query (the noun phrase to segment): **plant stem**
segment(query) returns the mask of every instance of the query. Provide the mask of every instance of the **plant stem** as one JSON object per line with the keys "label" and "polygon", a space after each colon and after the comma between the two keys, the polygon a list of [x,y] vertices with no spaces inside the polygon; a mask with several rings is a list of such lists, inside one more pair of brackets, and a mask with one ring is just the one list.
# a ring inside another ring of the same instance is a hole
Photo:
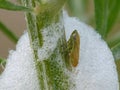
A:
{"label": "plant stem", "polygon": [[65,64],[65,56],[66,50],[65,52],[66,45],[66,41],[64,27],[62,17],[61,9],[64,4],[66,0],[50,0],[43,3],[41,0],[21,0],[23,5],[34,9],[34,12],[28,13],[26,13],[26,18],[28,27],[28,31],[30,40],[31,46],[32,47],[37,71],[40,85],[40,90],[70,90],[70,86],[72,86],[73,85],[70,80],[70,76],[66,72],[67,70]]}

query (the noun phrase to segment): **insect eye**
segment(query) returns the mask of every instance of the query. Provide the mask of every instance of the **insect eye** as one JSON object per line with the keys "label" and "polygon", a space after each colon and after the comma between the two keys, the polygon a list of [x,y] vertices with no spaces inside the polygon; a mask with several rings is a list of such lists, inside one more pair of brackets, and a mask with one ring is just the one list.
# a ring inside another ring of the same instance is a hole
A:
{"label": "insect eye", "polygon": [[74,40],[76,41],[76,36],[74,36]]}
{"label": "insect eye", "polygon": [[73,35],[73,39],[75,42],[76,38],[76,33],[74,33]]}

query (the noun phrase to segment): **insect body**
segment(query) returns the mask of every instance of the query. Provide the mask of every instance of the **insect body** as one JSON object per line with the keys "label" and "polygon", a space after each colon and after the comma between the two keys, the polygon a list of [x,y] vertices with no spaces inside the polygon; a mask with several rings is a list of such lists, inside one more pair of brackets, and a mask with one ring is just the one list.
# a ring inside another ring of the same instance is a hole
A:
{"label": "insect body", "polygon": [[68,66],[71,71],[70,67],[76,67],[78,64],[79,60],[79,56],[80,44],[80,37],[77,31],[78,30],[74,30],[71,35],[70,38],[67,43],[67,54],[68,52],[67,57],[67,68]]}

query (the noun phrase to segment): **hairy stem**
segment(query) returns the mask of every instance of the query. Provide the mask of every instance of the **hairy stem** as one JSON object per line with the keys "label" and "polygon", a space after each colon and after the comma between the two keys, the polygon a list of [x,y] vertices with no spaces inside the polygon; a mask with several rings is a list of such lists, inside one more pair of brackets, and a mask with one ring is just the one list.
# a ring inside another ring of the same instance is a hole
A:
{"label": "hairy stem", "polygon": [[35,11],[28,13],[26,13],[26,18],[27,22],[28,30],[31,46],[32,47],[37,71],[38,73],[38,77],[40,85],[40,90],[70,90],[70,86],[72,86],[74,85],[69,78],[70,78],[69,74],[65,71],[67,71],[65,63],[65,56],[66,50],[65,52],[66,45],[66,41],[64,27],[62,17],[61,9],[63,6],[66,0],[21,0],[23,5],[33,9]]}

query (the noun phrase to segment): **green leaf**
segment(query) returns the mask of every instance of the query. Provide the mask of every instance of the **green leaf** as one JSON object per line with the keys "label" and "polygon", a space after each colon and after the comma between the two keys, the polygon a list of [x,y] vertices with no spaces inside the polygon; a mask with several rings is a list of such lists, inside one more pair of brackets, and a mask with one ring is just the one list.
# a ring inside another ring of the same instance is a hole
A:
{"label": "green leaf", "polygon": [[12,3],[6,0],[0,0],[0,8],[3,9],[17,11],[33,11],[31,9],[23,6],[19,6]]}
{"label": "green leaf", "polygon": [[15,33],[11,32],[11,30],[6,27],[1,21],[0,24],[0,30],[9,38],[14,42],[16,43],[18,40],[18,38],[13,34]]}
{"label": "green leaf", "polygon": [[114,47],[116,44],[120,42],[120,32],[115,33],[117,34],[112,35],[112,37],[110,37],[107,41],[108,44],[110,48]]}
{"label": "green leaf", "polygon": [[0,56],[0,64],[1,64],[3,60]]}
{"label": "green leaf", "polygon": [[120,6],[120,0],[109,0],[109,9],[110,7],[109,12],[108,20],[107,29],[107,33],[109,33],[117,18],[119,14]]}
{"label": "green leaf", "polygon": [[115,60],[119,60],[120,58],[120,32],[115,33],[117,34],[113,34],[115,35],[111,37],[107,42],[109,46],[113,53]]}
{"label": "green leaf", "polygon": [[102,35],[104,39],[106,38],[108,34],[111,30],[111,29],[114,24],[119,12],[120,4],[120,0],[94,0],[95,5],[95,9],[96,21],[96,28],[98,32]]}
{"label": "green leaf", "polygon": [[120,42],[118,43],[111,48],[113,55],[115,59],[116,60],[120,60]]}
{"label": "green leaf", "polygon": [[6,60],[0,57],[0,65],[3,61],[4,63]]}
{"label": "green leaf", "polygon": [[5,68],[6,62],[6,60],[0,57],[0,75]]}
{"label": "green leaf", "polygon": [[120,84],[120,59],[116,61],[115,61],[117,68],[117,70],[119,82]]}
{"label": "green leaf", "polygon": [[[6,60],[0,57],[0,66],[4,69],[6,64]],[[0,73],[1,73],[1,72],[0,71]]]}

